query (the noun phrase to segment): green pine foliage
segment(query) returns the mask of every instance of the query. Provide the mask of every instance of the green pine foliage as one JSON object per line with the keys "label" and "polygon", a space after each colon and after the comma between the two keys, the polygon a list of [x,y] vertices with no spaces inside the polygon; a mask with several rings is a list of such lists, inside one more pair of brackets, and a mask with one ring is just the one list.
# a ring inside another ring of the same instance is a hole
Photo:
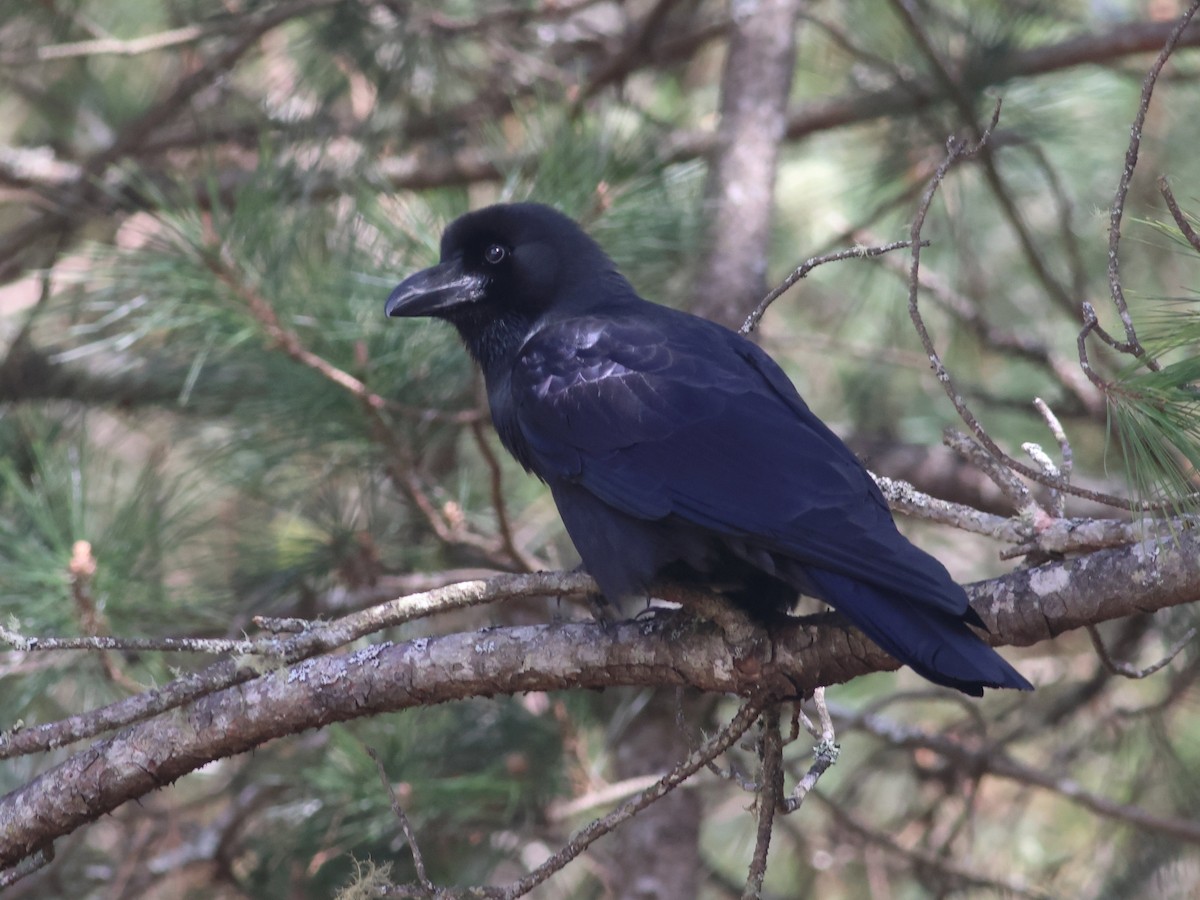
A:
{"label": "green pine foliage", "polygon": [[[1108,392],[1114,431],[1127,464],[1127,474],[1141,499],[1163,505],[1171,512],[1193,512],[1197,509],[1200,463],[1200,357],[1188,357],[1155,370],[1141,369],[1120,379]],[[1194,316],[1182,316],[1177,322],[1179,334],[1170,340],[1175,344],[1194,322]],[[1181,343],[1196,346],[1194,337]]]}

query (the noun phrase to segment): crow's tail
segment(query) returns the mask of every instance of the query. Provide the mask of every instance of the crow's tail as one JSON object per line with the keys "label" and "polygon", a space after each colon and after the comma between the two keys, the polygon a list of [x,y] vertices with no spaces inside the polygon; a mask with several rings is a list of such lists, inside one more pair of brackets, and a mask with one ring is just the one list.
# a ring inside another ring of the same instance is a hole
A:
{"label": "crow's tail", "polygon": [[962,616],[956,616],[937,606],[923,603],[829,571],[807,569],[806,574],[827,601],[889,654],[932,682],[957,689],[969,695],[982,696],[984,687],[1032,690],[1031,684],[967,626],[966,622],[979,619],[968,606]]}

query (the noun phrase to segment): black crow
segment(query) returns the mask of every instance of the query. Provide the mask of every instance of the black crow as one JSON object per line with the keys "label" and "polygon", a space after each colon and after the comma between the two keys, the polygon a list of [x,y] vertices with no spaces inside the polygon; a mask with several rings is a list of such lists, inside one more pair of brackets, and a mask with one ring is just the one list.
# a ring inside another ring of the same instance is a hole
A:
{"label": "black crow", "polygon": [[642,593],[659,577],[709,585],[761,619],[788,610],[801,592],[827,602],[897,659],[932,681],[979,697],[984,687],[1032,688],[1028,682],[966,626],[983,624],[943,565],[899,534],[881,492],[855,456],[810,410],[779,366],[757,345],[720,325],[640,298],[603,251],[572,219],[547,206],[523,203],[488,207],[459,217],[443,233],[440,264],[404,279],[386,301],[388,317],[435,316],[453,324],[483,372],[493,421],[503,444],[524,467],[547,483],[584,566],[611,601]]}

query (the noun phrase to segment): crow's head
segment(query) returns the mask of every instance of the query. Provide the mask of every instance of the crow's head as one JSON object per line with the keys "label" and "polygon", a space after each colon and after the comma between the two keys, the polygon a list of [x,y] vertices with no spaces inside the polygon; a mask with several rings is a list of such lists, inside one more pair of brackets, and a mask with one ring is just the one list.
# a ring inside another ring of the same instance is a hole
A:
{"label": "crow's head", "polygon": [[458,218],[445,230],[441,242],[441,260],[437,265],[409,276],[390,295],[384,308],[388,317],[435,316],[462,326],[473,320],[513,317],[531,322],[552,306],[582,302],[596,294],[597,281],[612,283],[613,265],[602,250],[572,219],[547,206],[530,203],[492,205]]}

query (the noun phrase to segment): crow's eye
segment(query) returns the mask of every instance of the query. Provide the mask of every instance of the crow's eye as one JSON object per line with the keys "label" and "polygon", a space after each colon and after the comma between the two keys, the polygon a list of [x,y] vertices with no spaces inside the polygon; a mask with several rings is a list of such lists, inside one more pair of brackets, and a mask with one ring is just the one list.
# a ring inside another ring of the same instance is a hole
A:
{"label": "crow's eye", "polygon": [[499,244],[492,244],[485,249],[484,257],[487,263],[494,265],[500,263],[507,255],[507,251],[505,247]]}

